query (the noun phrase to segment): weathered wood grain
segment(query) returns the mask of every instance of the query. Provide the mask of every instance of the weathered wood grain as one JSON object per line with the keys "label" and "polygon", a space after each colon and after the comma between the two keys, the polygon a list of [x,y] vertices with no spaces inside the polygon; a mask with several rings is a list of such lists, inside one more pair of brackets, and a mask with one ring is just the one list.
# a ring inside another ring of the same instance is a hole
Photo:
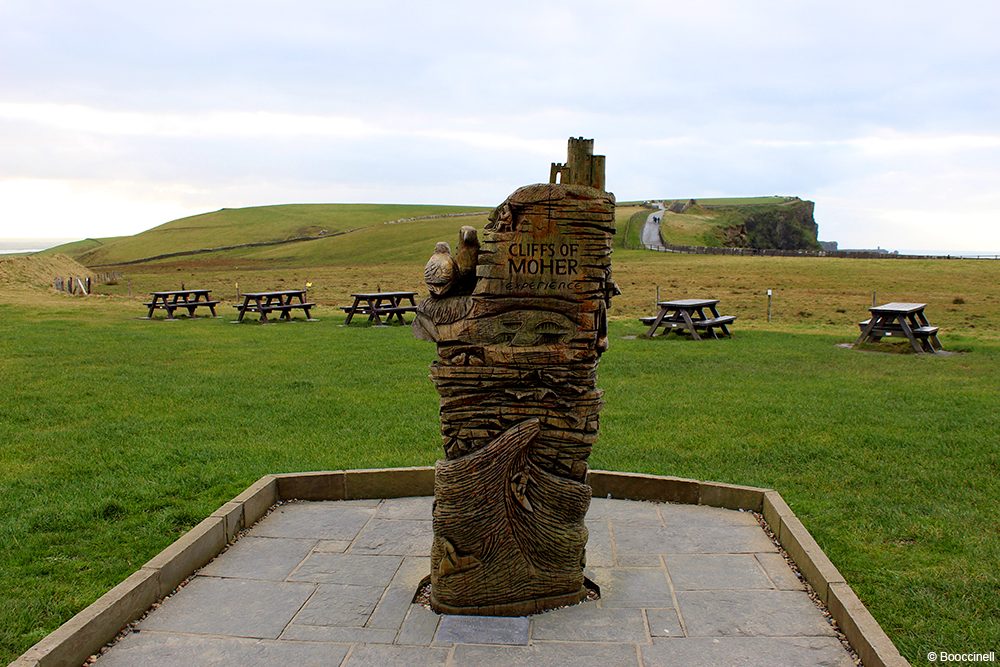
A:
{"label": "weathered wood grain", "polygon": [[520,188],[495,210],[479,239],[474,288],[468,296],[432,296],[418,306],[414,334],[437,344],[438,355],[429,373],[439,393],[442,442],[446,457],[436,468],[431,600],[435,610],[450,613],[518,615],[576,602],[586,595],[582,577],[587,536],[584,519],[591,494],[586,482],[588,456],[598,437],[602,395],[596,384],[596,367],[607,345],[606,320],[610,299],[617,291],[611,279],[611,238],[614,233],[614,197],[588,186],[545,184]]}

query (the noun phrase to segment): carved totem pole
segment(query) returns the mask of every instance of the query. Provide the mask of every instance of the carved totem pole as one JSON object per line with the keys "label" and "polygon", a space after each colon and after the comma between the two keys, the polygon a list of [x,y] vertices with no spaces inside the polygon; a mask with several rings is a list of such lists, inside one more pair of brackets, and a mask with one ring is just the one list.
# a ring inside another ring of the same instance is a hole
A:
{"label": "carved totem pole", "polygon": [[617,291],[610,277],[615,198],[604,190],[604,157],[592,155],[593,140],[570,138],[568,163],[552,165],[550,183],[521,187],[492,213],[480,243],[475,228],[463,226],[454,258],[447,243],[439,243],[424,272],[430,295],[419,307],[413,326],[416,337],[436,342],[438,355],[430,370],[440,396],[441,429],[446,458],[436,464],[431,563],[431,603],[436,612],[489,615],[521,615],[578,602],[586,596],[583,571],[587,531],[584,520],[592,492],[586,481],[588,455],[597,437],[602,393],[596,386],[596,363],[607,346],[607,308]]}

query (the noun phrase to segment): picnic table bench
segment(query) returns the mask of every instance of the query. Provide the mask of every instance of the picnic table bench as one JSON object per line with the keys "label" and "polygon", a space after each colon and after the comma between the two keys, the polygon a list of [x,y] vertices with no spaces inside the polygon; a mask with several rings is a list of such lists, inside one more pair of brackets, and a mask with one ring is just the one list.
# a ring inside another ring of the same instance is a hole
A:
{"label": "picnic table bench", "polygon": [[725,336],[733,336],[727,327],[735,321],[736,316],[721,316],[716,309],[719,299],[680,299],[676,300],[658,302],[659,312],[654,316],[643,317],[639,320],[649,328],[645,336],[653,337],[660,328],[664,329],[662,336],[673,332],[690,334],[694,340],[701,340],[700,330],[713,338],[718,338],[717,329]]}
{"label": "picnic table bench", "polygon": [[162,291],[151,292],[151,301],[142,304],[148,308],[148,313],[145,319],[152,319],[155,310],[162,309],[166,311],[167,319],[174,320],[174,311],[178,309],[186,309],[189,317],[194,317],[197,307],[208,307],[213,317],[217,316],[215,308],[220,302],[216,300],[210,300],[210,290],[204,289],[182,289],[184,290]]}
{"label": "picnic table bench", "polygon": [[415,292],[378,292],[374,293],[356,293],[351,295],[354,299],[353,305],[340,307],[346,314],[345,325],[349,325],[355,315],[368,315],[368,321],[378,325],[382,325],[382,316],[386,317],[386,323],[391,323],[394,318],[401,324],[405,324],[404,313],[416,312]]}
{"label": "picnic table bench", "polygon": [[279,319],[291,320],[291,310],[298,309],[303,310],[308,321],[316,321],[311,316],[310,311],[316,304],[305,300],[306,290],[281,290],[266,292],[249,292],[243,294],[243,303],[234,306],[239,312],[237,323],[242,322],[246,312],[259,313],[261,322],[268,322],[268,314],[276,311],[281,313]]}
{"label": "picnic table bench", "polygon": [[924,314],[925,304],[919,303],[893,302],[869,308],[872,317],[859,323],[860,334],[854,345],[867,341],[877,342],[884,337],[905,337],[915,352],[928,352],[933,353],[942,348],[937,336],[939,328],[930,324]]}

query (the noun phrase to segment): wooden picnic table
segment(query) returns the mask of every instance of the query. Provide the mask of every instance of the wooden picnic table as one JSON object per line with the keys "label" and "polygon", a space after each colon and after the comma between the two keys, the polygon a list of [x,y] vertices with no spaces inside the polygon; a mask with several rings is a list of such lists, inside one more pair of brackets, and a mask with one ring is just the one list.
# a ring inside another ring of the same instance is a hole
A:
{"label": "wooden picnic table", "polygon": [[260,314],[260,322],[268,322],[268,314],[275,311],[280,312],[280,319],[291,320],[291,311],[295,309],[302,309],[308,321],[314,321],[310,314],[310,310],[317,304],[305,301],[306,291],[296,289],[262,292],[249,292],[243,294],[243,303],[233,306],[239,310],[239,316],[236,322],[242,322],[246,312],[255,312]]}
{"label": "wooden picnic table", "polygon": [[359,293],[352,294],[354,301],[351,306],[341,306],[347,315],[345,325],[349,324],[356,314],[368,314],[368,321],[378,325],[382,324],[382,316],[387,316],[386,322],[390,324],[395,317],[400,324],[405,324],[404,313],[416,311],[415,297],[418,292],[409,292],[401,291],[395,292]]}
{"label": "wooden picnic table", "polygon": [[143,304],[149,309],[146,319],[152,319],[153,314],[156,309],[164,309],[167,314],[167,319],[174,320],[174,311],[180,308],[187,309],[189,317],[194,317],[197,307],[206,307],[210,309],[212,316],[216,316],[215,307],[220,301],[210,299],[210,289],[184,289],[169,291],[157,291],[151,293],[151,301]]}
{"label": "wooden picnic table", "polygon": [[925,351],[933,353],[942,348],[937,336],[939,328],[931,325],[924,314],[925,303],[892,302],[868,308],[871,314],[869,319],[858,323],[861,331],[855,345],[868,341],[877,342],[883,337],[903,336],[907,339],[914,351],[919,353]]}
{"label": "wooden picnic table", "polygon": [[735,316],[721,316],[716,307],[719,299],[678,299],[658,302],[659,312],[654,316],[639,318],[642,322],[650,327],[646,334],[647,337],[653,337],[659,328],[664,328],[664,336],[673,331],[677,333],[689,333],[694,340],[702,340],[698,330],[706,332],[713,338],[719,338],[715,329],[720,329],[724,335],[731,337],[731,333],[727,326],[736,320]]}

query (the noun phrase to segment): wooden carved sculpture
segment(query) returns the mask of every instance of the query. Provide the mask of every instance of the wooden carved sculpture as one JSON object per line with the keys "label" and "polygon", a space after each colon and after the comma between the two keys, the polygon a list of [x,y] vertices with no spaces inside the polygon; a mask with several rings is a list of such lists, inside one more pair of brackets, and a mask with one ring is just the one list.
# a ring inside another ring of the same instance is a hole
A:
{"label": "wooden carved sculpture", "polygon": [[446,458],[436,465],[430,603],[438,612],[492,615],[522,615],[577,602],[586,596],[583,571],[587,532],[584,521],[592,493],[586,481],[588,456],[597,436],[602,393],[596,387],[596,363],[607,346],[606,311],[616,289],[610,278],[611,239],[614,232],[614,196],[590,185],[564,184],[529,185],[514,192],[492,215],[480,242],[474,228],[463,226],[456,257],[440,242],[424,273],[432,295],[419,306],[414,325],[415,336],[437,343],[438,356],[430,371],[441,398],[441,428]]}

